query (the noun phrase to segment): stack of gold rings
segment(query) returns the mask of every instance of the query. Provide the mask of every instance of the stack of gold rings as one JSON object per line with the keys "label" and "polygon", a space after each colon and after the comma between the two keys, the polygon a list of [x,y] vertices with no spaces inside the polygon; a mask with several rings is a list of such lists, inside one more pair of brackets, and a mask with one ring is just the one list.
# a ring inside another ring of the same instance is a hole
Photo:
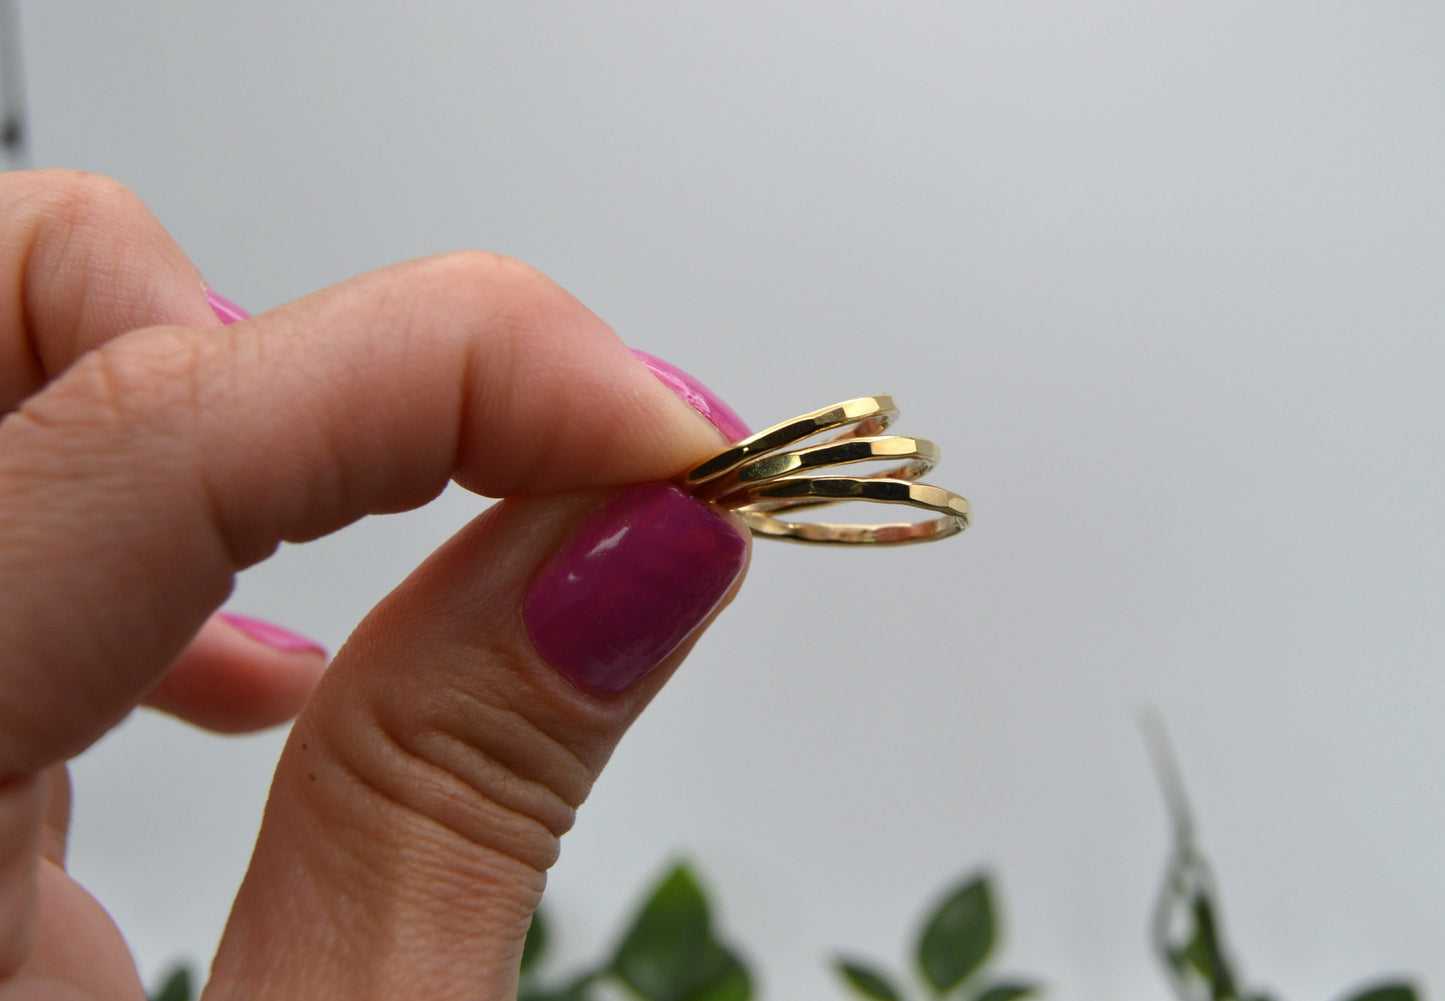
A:
{"label": "stack of gold rings", "polygon": [[[936,445],[923,439],[881,434],[898,416],[898,411],[889,395],[878,395],[849,400],[778,424],[743,440],[686,472],[682,482],[695,496],[740,514],[754,535],[804,542],[846,544],[896,544],[941,539],[962,532],[970,523],[970,506],[963,496],[916,480],[935,467],[941,456]],[[784,515],[803,509],[857,501],[913,506],[937,516],[928,520],[857,525],[788,520]],[[879,474],[863,476],[833,475],[832,467],[871,461],[890,463]],[[817,444],[799,446],[812,437],[842,428],[841,432]]]}

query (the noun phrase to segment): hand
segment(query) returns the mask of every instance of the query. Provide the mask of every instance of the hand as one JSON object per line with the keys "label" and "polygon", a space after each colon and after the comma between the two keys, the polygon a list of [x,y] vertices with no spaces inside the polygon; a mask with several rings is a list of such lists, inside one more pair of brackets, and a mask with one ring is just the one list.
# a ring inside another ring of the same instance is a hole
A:
{"label": "hand", "polygon": [[[748,558],[745,532],[663,481],[724,445],[724,436],[649,372],[599,320],[544,277],[511,260],[470,252],[403,264],[332,287],[263,315],[223,328],[209,306],[199,274],[134,196],[103,178],[49,171],[0,176],[0,695],[0,998],[144,998],[134,965],[107,914],[63,871],[70,798],[64,765],[143,701],[218,731],[246,730],[300,715],[280,760],[254,856],[216,958],[204,998],[513,998],[522,941],[559,841],[617,741],[739,584]],[[216,616],[237,571],[268,556],[280,542],[314,539],[369,513],[408,509],[432,499],[451,478],[479,493],[506,497],[447,543],[369,615],[329,666],[306,644],[264,645]]]}

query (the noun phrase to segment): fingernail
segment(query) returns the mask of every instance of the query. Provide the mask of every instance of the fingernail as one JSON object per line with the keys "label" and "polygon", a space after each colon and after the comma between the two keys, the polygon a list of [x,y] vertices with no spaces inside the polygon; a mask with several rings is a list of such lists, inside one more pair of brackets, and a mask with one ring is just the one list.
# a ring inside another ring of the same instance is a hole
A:
{"label": "fingernail", "polygon": [[608,696],[622,693],[663,662],[715,609],[742,571],[746,556],[746,542],[732,524],[711,508],[668,484],[643,484],[626,488],[603,509],[588,517],[571,540],[544,565],[524,601],[523,618],[537,652],[560,673],[589,694]]}
{"label": "fingernail", "polygon": [[752,435],[745,421],[719,397],[691,375],[663,360],[633,348],[632,353],[662,382],[709,421],[732,443]]}
{"label": "fingernail", "polygon": [[327,651],[324,647],[310,639],[271,623],[250,617],[222,611],[218,616],[233,627],[247,636],[271,648],[285,653],[312,652],[326,655]]}
{"label": "fingernail", "polygon": [[250,314],[243,308],[207,288],[205,292],[205,298],[223,325],[229,324],[250,318]]}

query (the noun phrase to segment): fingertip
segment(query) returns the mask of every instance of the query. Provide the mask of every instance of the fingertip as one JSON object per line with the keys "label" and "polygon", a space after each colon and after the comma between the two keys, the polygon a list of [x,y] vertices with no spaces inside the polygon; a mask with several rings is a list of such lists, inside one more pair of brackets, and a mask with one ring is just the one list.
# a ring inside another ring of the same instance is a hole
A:
{"label": "fingertip", "polygon": [[207,730],[222,733],[249,733],[287,722],[300,711],[327,667],[327,652],[317,643],[271,623],[232,613],[219,613],[207,623],[174,665],[146,697],[145,704]]}

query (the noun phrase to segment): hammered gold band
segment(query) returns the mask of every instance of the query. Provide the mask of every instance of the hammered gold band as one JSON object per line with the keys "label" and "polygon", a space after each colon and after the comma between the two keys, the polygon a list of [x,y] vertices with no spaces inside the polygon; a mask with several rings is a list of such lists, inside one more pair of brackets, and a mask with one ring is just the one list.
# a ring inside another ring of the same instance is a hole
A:
{"label": "hammered gold band", "polygon": [[[942,539],[963,531],[971,522],[969,503],[965,498],[939,487],[897,479],[840,477],[803,477],[769,483],[757,491],[760,502],[736,508],[754,534],[800,541],[857,544],[894,544]],[[784,520],[771,512],[799,506],[795,503],[782,507],[769,502],[779,498],[808,498],[828,503],[863,501],[909,505],[942,515],[924,522],[893,522],[865,525],[849,525]]]}
{"label": "hammered gold band", "polygon": [[[700,464],[685,475],[682,483],[698,497],[739,513],[754,535],[803,542],[845,544],[897,544],[941,539],[961,532],[971,524],[968,500],[940,487],[913,481],[936,466],[941,454],[931,441],[895,435],[878,436],[899,414],[890,396],[880,395],[854,399],[806,414],[752,435]],[[922,522],[890,522],[858,525],[792,520],[779,516],[787,512],[849,502],[901,504],[938,516]],[[891,462],[882,472],[866,476],[841,476],[814,472],[842,465],[868,462]],[[822,443],[792,449],[808,439],[840,428],[845,429]]]}
{"label": "hammered gold band", "polygon": [[837,439],[875,435],[888,427],[899,414],[890,396],[880,395],[854,399],[812,412],[763,430],[733,445],[707,460],[685,474],[683,483],[695,488],[737,468],[752,458],[781,450],[800,443],[815,435],[852,424],[852,429],[839,435]]}
{"label": "hammered gold band", "polygon": [[697,496],[727,505],[727,498],[758,484],[774,481],[781,477],[839,465],[886,460],[904,460],[874,475],[894,479],[915,480],[933,469],[941,456],[937,446],[926,440],[900,436],[850,438],[767,455],[751,460],[701,486],[696,492]]}

